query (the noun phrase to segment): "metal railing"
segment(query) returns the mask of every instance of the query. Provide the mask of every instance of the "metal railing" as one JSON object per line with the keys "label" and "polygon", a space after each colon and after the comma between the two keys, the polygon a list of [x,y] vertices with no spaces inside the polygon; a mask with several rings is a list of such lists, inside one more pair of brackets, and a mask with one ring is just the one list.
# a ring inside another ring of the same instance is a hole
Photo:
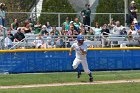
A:
{"label": "metal railing", "polygon": [[[110,35],[107,37],[105,37],[101,35],[97,36],[98,35],[84,35],[86,44],[89,46],[87,47],[101,47],[99,48],[106,47],[120,47],[121,45],[130,46],[140,46],[140,36],[138,35],[133,35],[133,38],[130,39],[132,40],[130,40],[128,35],[120,35],[114,36],[116,35]],[[75,42],[77,42],[76,36],[75,35],[71,36],[61,35],[63,36],[56,36],[53,38],[52,39],[53,41],[54,39],[53,44],[55,44],[56,48],[62,48],[60,47],[66,48],[71,47],[71,45]],[[32,35],[28,35],[28,36],[19,42],[13,42],[13,46],[10,48],[9,49],[9,50],[19,48],[35,48],[35,44],[34,46],[33,43],[35,40],[39,40],[35,38],[37,36],[35,35],[36,36]],[[44,41],[47,46],[48,41],[48,39],[47,38],[43,38]],[[2,42],[3,44],[4,46],[4,42]],[[2,49],[6,49],[8,48],[4,48]],[[108,45],[105,44],[108,43]],[[49,47],[45,47],[47,48]]]}
{"label": "metal railing", "polygon": [[[31,12],[33,13],[29,12],[6,12],[7,16],[7,21],[10,22],[11,22],[11,19],[8,18],[20,18],[18,17],[16,16],[19,16],[19,13],[21,18],[22,15],[24,15],[22,20],[20,21],[22,21],[30,17],[30,18],[34,19],[34,14],[38,14],[39,13],[39,14],[48,16],[49,15],[56,15],[54,18],[56,22],[57,19],[57,24],[56,24],[59,28],[63,22],[65,18],[64,17],[71,15],[75,15],[79,18],[80,18],[82,22],[82,18],[80,14],[81,13],[55,13],[41,12],[42,13],[39,12]],[[125,24],[126,20],[126,14],[124,13],[91,13],[91,18],[92,20],[91,21],[94,19],[95,15],[104,15],[102,16],[108,15],[108,19],[107,17],[109,23],[113,17],[113,15],[119,15],[118,18],[121,16],[125,19],[123,19],[124,21],[122,22],[124,22],[123,26]],[[140,15],[140,13],[137,14]],[[47,18],[46,21],[48,20]],[[74,19],[69,19],[72,20]]]}

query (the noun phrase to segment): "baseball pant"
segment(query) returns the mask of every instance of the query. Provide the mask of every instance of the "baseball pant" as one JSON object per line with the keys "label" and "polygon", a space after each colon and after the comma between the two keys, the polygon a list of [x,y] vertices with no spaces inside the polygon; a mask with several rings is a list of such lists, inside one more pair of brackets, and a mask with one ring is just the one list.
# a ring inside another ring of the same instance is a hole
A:
{"label": "baseball pant", "polygon": [[87,60],[86,59],[82,60],[75,58],[75,60],[74,60],[72,65],[75,70],[81,62],[82,65],[85,73],[90,74],[91,73],[88,67]]}

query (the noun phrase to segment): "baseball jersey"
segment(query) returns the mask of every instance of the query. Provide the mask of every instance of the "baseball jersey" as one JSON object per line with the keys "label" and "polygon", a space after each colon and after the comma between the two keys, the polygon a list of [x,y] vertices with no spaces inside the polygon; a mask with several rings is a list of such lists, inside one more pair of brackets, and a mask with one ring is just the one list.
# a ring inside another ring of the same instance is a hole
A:
{"label": "baseball jersey", "polygon": [[81,49],[80,51],[80,46],[84,51],[87,51],[87,46],[84,42],[81,46],[78,45],[78,43],[73,43],[71,47],[75,49],[76,54],[76,58],[83,60],[81,59],[86,59],[86,54],[82,54]]}

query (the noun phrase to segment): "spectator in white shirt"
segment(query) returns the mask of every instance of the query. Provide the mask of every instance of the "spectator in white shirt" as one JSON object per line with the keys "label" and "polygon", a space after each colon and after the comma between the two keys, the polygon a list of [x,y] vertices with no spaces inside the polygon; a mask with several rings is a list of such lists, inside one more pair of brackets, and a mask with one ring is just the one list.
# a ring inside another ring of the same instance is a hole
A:
{"label": "spectator in white shirt", "polygon": [[46,48],[46,45],[40,33],[37,38],[36,37],[36,41],[35,39],[33,43],[34,44],[36,48]]}
{"label": "spectator in white shirt", "polygon": [[121,31],[122,31],[124,27],[121,25],[120,26],[120,21],[116,21],[116,24],[113,29],[113,35],[118,36],[119,36]]}

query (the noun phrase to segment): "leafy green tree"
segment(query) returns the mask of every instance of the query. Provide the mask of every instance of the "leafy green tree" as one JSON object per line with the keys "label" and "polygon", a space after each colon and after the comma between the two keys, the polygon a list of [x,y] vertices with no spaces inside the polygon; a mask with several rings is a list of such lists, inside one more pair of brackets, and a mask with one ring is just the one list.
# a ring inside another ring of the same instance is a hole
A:
{"label": "leafy green tree", "polygon": [[[42,12],[55,13],[75,13],[75,12],[68,0],[44,0],[43,5]],[[40,18],[39,19],[40,22],[44,24],[48,21],[49,21],[51,25],[55,25],[58,26],[58,15],[56,14],[41,14]],[[75,19],[73,18],[77,16],[75,15],[71,15],[73,14],[69,15],[71,14],[64,14],[60,15],[61,17],[60,22],[61,20],[61,25],[63,21],[64,22],[66,17],[68,16],[68,17],[72,19],[71,20]]]}
{"label": "leafy green tree", "polygon": [[[124,13],[124,0],[99,0],[99,5],[97,7],[96,13]],[[93,19],[93,23],[97,22],[101,25],[103,25],[105,23],[109,23],[109,15],[105,14],[101,14],[103,15],[96,15],[94,21]],[[114,20],[118,20],[122,22],[120,23],[124,23],[124,15],[120,14],[121,15],[115,15],[117,14],[111,16]]]}
{"label": "leafy green tree", "polygon": [[13,22],[13,19],[17,18],[19,22],[20,24],[21,22],[21,26],[23,22],[28,18],[29,18],[30,14],[26,14],[20,13],[21,14],[17,13],[7,13],[10,12],[30,12],[32,8],[35,4],[36,2],[35,1],[37,0],[1,0],[0,4],[1,3],[5,3],[6,7],[6,13],[7,11],[6,18],[6,22],[7,26],[10,26],[10,23]]}

